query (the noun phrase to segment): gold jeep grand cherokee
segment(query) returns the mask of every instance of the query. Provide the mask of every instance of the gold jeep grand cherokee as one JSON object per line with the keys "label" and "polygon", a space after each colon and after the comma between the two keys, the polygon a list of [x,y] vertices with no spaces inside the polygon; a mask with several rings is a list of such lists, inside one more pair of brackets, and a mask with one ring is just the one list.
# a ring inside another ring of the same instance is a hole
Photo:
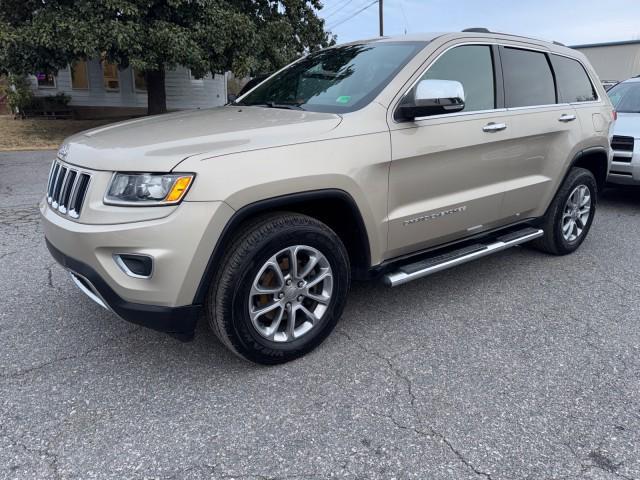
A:
{"label": "gold jeep grand cherokee", "polygon": [[557,44],[476,29],[465,32],[372,39],[333,47],[308,55],[279,71],[228,106],[133,120],[84,132],[66,140],[52,166],[46,195],[41,208],[47,244],[53,256],[68,270],[77,286],[96,302],[127,320],[189,339],[200,316],[204,316],[217,336],[235,353],[254,362],[271,364],[289,361],[313,349],[329,335],[341,315],[352,278],[380,278],[392,287],[525,242],[557,256],[574,252],[584,240],[594,218],[598,191],[604,183],[610,166],[609,129],[614,112],[597,76],[582,54]]}

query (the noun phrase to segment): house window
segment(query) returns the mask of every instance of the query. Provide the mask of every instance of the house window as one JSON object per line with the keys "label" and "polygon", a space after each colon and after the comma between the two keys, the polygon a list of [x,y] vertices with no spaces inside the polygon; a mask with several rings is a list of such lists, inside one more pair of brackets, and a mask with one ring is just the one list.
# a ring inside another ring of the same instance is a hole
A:
{"label": "house window", "polygon": [[38,88],[56,88],[56,84],[55,77],[52,73],[48,73],[38,72],[36,75]]}
{"label": "house window", "polygon": [[71,66],[71,79],[72,89],[88,89],[89,87],[88,70],[86,61],[81,60],[74,62]]}
{"label": "house window", "polygon": [[146,91],[147,89],[146,80],[144,72],[140,72],[134,69],[132,69],[134,80],[134,86],[135,90]]}
{"label": "house window", "polygon": [[190,69],[188,71],[189,80],[190,80],[192,84],[197,84],[201,85],[204,84],[204,77],[202,78],[198,78],[193,75]]}
{"label": "house window", "polygon": [[119,81],[118,68],[116,64],[104,61],[102,62],[103,76],[103,83],[105,90],[110,91],[119,91]]}

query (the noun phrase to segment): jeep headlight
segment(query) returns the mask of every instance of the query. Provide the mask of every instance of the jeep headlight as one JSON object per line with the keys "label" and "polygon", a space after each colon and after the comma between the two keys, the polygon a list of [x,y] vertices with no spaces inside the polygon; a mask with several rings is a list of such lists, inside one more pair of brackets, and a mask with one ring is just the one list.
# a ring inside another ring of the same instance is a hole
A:
{"label": "jeep headlight", "polygon": [[195,175],[188,173],[172,173],[168,174],[146,173],[121,173],[117,172],[113,176],[107,190],[104,200],[104,204],[117,205],[148,206],[177,204],[183,199],[189,188]]}

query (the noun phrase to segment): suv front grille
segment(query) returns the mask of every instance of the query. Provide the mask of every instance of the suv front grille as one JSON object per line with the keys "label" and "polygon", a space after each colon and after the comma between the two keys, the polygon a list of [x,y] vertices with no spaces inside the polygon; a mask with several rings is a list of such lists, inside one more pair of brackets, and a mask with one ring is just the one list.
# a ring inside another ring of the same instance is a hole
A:
{"label": "suv front grille", "polygon": [[64,215],[67,215],[75,219],[79,218],[80,214],[86,195],[91,176],[87,173],[72,168],[64,165],[60,161],[55,160],[52,166],[49,177],[47,191],[47,202],[53,209]]}
{"label": "suv front grille", "polygon": [[634,148],[634,137],[624,136],[613,136],[611,143],[612,150],[633,152]]}

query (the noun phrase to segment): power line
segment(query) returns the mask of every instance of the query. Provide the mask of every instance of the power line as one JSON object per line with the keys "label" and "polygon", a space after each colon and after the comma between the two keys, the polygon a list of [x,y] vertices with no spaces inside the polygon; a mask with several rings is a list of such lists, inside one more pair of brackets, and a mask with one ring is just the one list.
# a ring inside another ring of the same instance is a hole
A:
{"label": "power line", "polygon": [[341,3],[343,3],[348,0],[343,0],[342,2],[339,0],[334,1],[336,2],[331,2],[323,1],[322,4],[322,9],[318,10],[324,14],[329,14],[327,13],[331,12],[337,8],[341,8]]}
{"label": "power line", "polygon": [[407,17],[404,7],[404,0],[400,0],[400,1],[399,5],[403,16],[404,17],[405,27],[404,32],[406,36],[409,27],[409,23]]}
{"label": "power line", "polygon": [[352,0],[346,0],[345,2],[336,9],[335,9],[325,17],[324,16],[325,21],[329,18],[333,16],[341,11],[346,7],[354,1]]}
{"label": "power line", "polygon": [[366,10],[372,6],[378,3],[379,0],[375,0],[370,3],[355,12],[351,15],[340,21],[332,26],[329,27],[329,29],[333,29],[342,24],[353,18]]}

